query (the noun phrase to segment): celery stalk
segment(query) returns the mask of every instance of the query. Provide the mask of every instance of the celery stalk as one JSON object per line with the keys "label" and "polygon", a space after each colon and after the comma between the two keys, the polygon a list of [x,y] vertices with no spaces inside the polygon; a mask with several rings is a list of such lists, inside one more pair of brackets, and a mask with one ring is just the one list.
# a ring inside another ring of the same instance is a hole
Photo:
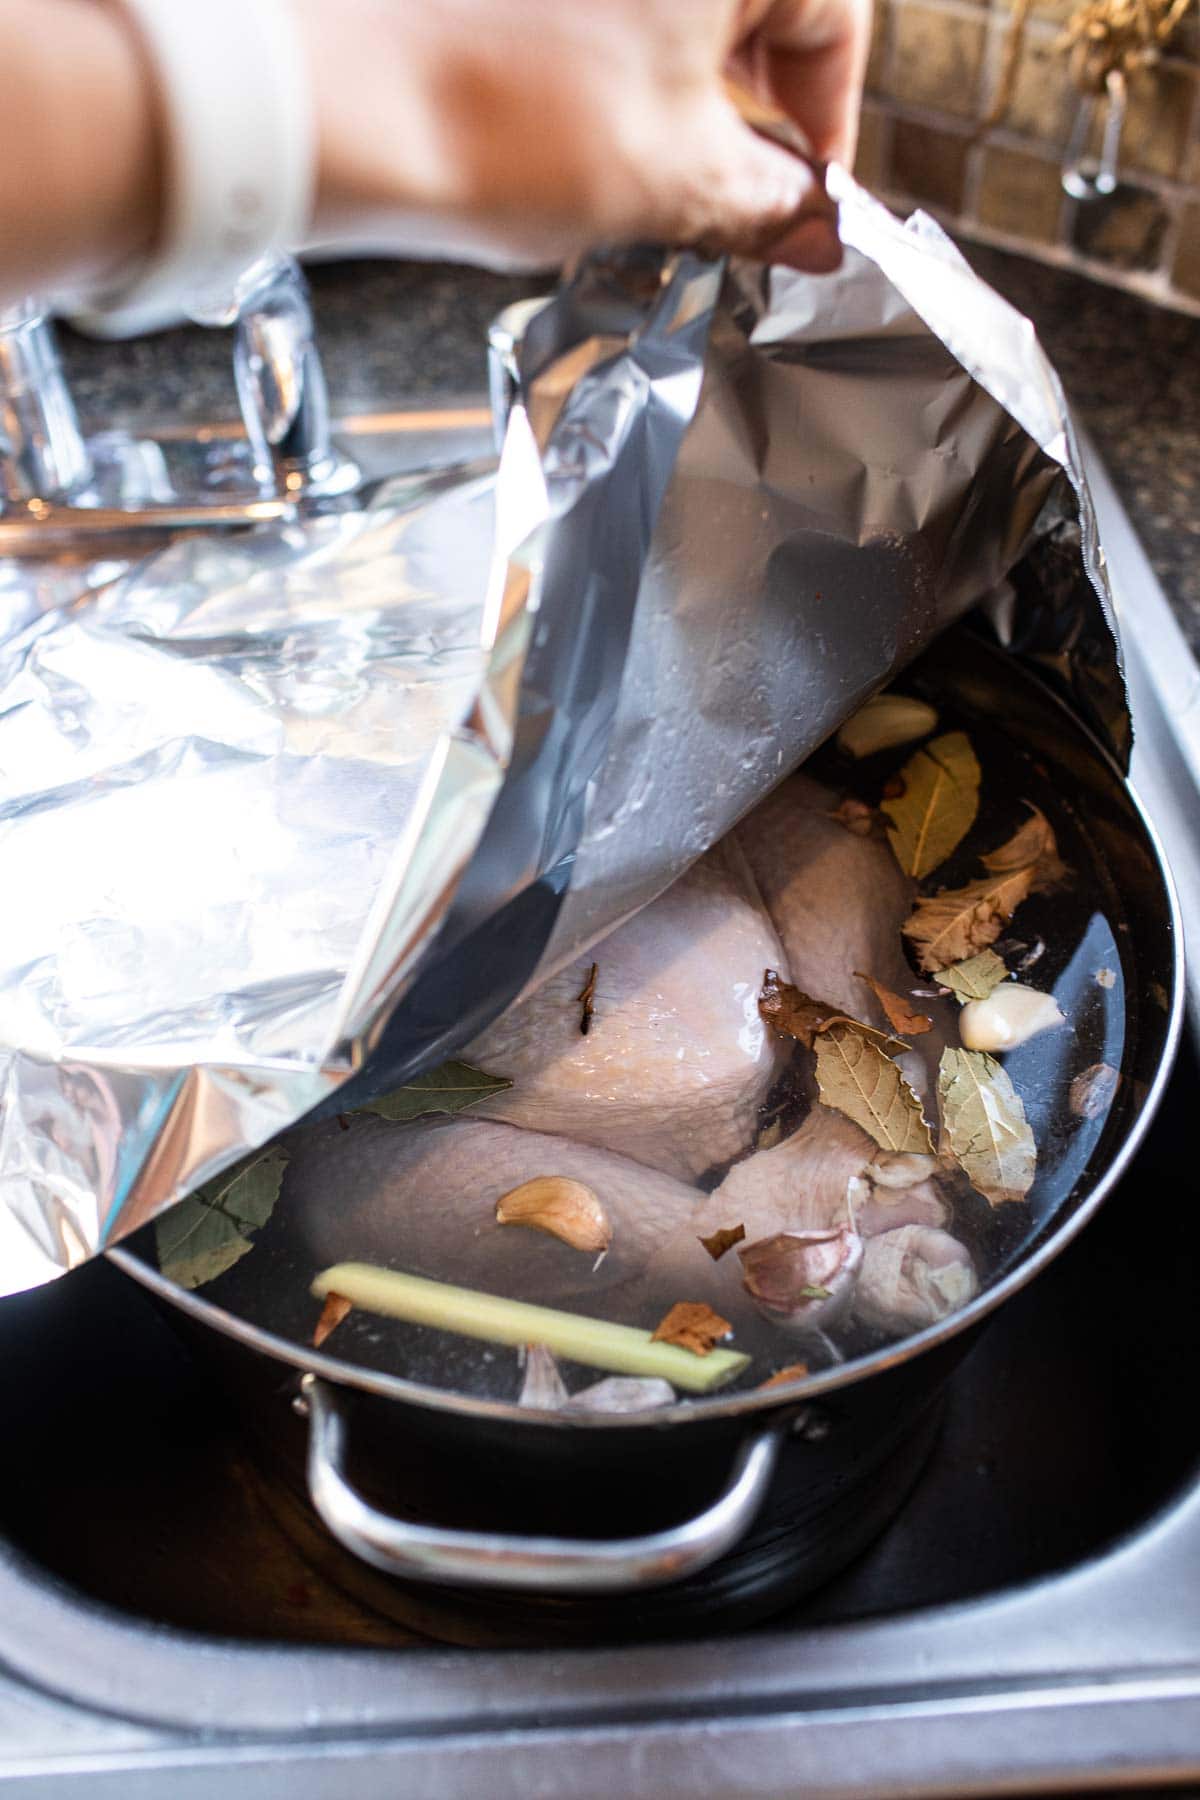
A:
{"label": "celery stalk", "polygon": [[662,1377],[678,1388],[698,1393],[709,1392],[729,1382],[750,1363],[748,1355],[717,1347],[703,1357],[676,1345],[653,1341],[646,1331],[463,1288],[365,1263],[340,1263],[317,1275],[310,1290],[318,1300],[336,1292],[358,1308],[492,1342],[516,1346],[539,1342],[557,1355],[607,1372],[644,1377]]}

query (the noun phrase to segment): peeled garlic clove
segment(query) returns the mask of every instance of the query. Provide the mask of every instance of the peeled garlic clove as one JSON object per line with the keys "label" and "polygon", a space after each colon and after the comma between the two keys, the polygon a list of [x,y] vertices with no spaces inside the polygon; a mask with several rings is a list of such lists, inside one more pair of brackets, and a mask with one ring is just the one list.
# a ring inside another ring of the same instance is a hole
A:
{"label": "peeled garlic clove", "polygon": [[862,1322],[890,1332],[911,1332],[932,1325],[967,1304],[978,1291],[978,1281],[968,1250],[947,1232],[911,1224],[872,1238],[866,1244],[854,1301],[855,1316]]}
{"label": "peeled garlic clove", "polygon": [[606,1251],[612,1242],[612,1228],[606,1212],[595,1193],[583,1183],[562,1176],[542,1176],[531,1179],[505,1194],[496,1202],[495,1217],[500,1225],[524,1225],[545,1231],[576,1249],[593,1253]]}
{"label": "peeled garlic clove", "polygon": [[921,1154],[880,1152],[867,1167],[866,1174],[876,1187],[901,1190],[918,1185],[932,1176],[937,1166],[936,1158]]}
{"label": "peeled garlic clove", "polygon": [[518,1406],[540,1410],[560,1410],[568,1402],[568,1394],[553,1353],[542,1344],[530,1344],[525,1347],[525,1367],[524,1378],[518,1401]]}
{"label": "peeled garlic clove", "polygon": [[608,1377],[577,1392],[568,1401],[566,1410],[596,1413],[623,1414],[655,1409],[675,1404],[676,1395],[672,1385],[663,1378]]}
{"label": "peeled garlic clove", "polygon": [[963,1008],[959,1020],[961,1042],[966,1049],[995,1053],[1014,1048],[1041,1032],[1065,1023],[1065,1018],[1052,995],[1020,984],[1002,982],[986,1000],[968,1002]]}
{"label": "peeled garlic clove", "polygon": [[829,1230],[778,1234],[739,1249],[745,1291],[765,1318],[798,1335],[829,1330],[846,1310],[863,1257],[863,1243],[858,1231],[847,1225]]}
{"label": "peeled garlic clove", "polygon": [[898,694],[884,693],[875,696],[844,723],[837,735],[838,748],[857,759],[909,743],[932,732],[938,723],[937,710],[924,702]]}

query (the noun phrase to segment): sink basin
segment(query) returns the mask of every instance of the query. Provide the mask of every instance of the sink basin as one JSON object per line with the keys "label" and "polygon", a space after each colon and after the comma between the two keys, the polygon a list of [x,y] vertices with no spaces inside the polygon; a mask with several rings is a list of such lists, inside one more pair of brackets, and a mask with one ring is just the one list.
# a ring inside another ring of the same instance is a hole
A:
{"label": "sink basin", "polygon": [[[1200,1216],[1190,1172],[1199,1062],[1186,1044],[1165,1102],[1131,1174],[1088,1229],[1040,1279],[1002,1310],[953,1381],[937,1447],[902,1513],[854,1567],[793,1611],[756,1630],[671,1646],[640,1642],[597,1651],[448,1650],[372,1613],[311,1569],[276,1523],[273,1498],[242,1452],[231,1417],[140,1291],[104,1262],[0,1307],[0,1431],[9,1476],[0,1489],[0,1794],[172,1796],[463,1796],[723,1796],[1025,1793],[1200,1780],[1200,1488],[1194,1422],[1200,1378]],[[1195,851],[1199,765],[1183,727],[1194,670],[1161,623],[1165,605],[1116,511],[1104,524],[1119,587],[1138,596],[1138,629],[1131,651],[1143,797],[1162,827],[1194,917],[1200,888],[1183,873]]]}

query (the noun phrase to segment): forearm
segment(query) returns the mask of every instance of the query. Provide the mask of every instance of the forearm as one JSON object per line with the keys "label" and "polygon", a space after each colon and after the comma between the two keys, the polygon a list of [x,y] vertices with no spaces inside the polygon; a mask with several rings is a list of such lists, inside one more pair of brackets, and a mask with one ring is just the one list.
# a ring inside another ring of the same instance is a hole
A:
{"label": "forearm", "polygon": [[152,88],[134,37],[117,14],[94,0],[0,0],[0,305],[26,292],[91,284],[123,268],[151,246],[159,205],[159,149]]}

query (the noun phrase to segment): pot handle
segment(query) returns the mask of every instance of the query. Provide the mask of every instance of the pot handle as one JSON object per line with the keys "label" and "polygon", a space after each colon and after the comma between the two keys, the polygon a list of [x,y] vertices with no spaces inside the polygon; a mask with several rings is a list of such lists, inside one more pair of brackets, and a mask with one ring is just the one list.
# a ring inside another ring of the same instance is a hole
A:
{"label": "pot handle", "polygon": [[619,1540],[587,1540],[448,1529],[394,1518],[372,1507],[351,1485],[344,1471],[346,1423],[335,1386],[308,1374],[301,1384],[309,1415],[308,1484],[311,1501],[319,1517],[339,1543],[364,1562],[399,1578],[469,1587],[552,1594],[618,1593],[676,1582],[704,1568],[737,1543],[752,1522],[767,1492],[786,1425],[776,1422],[746,1439],[737,1452],[728,1482],[719,1497],[701,1513],[665,1530]]}

